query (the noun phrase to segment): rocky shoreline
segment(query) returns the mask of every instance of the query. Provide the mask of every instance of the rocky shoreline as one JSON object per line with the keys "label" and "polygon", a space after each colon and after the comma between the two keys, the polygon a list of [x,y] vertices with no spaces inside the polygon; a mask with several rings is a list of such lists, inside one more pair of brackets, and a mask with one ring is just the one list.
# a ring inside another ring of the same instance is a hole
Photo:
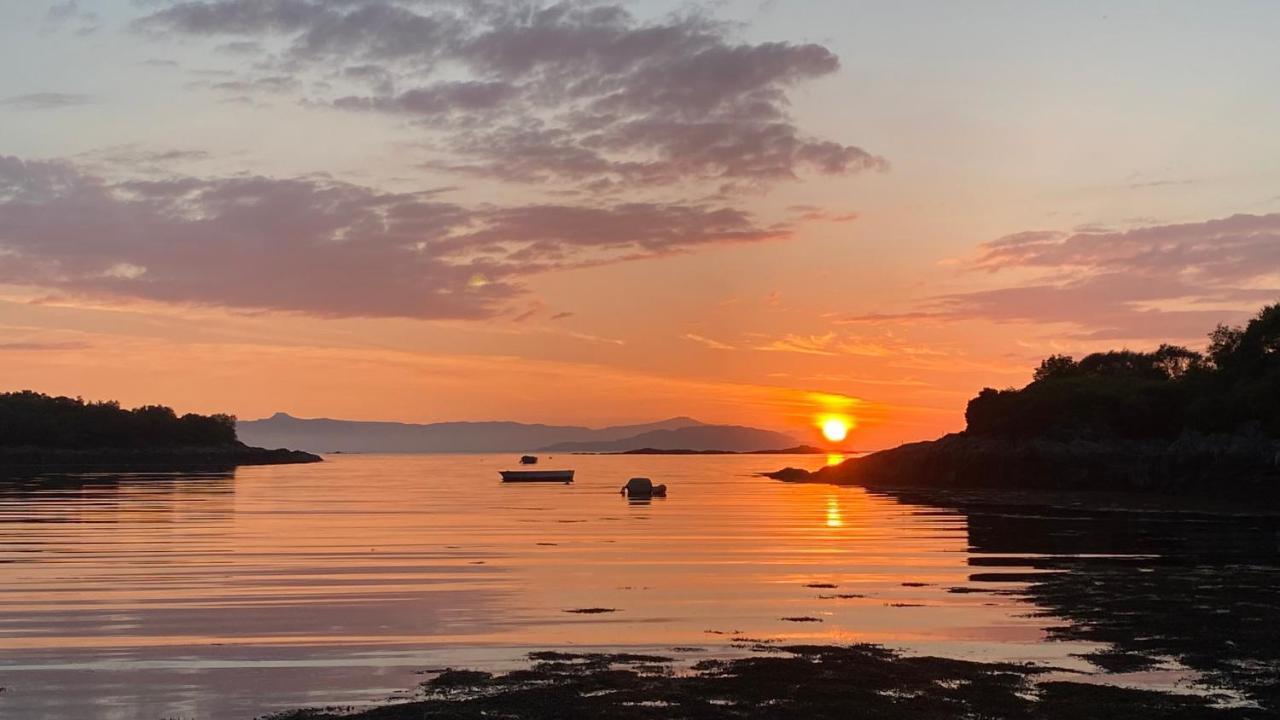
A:
{"label": "rocky shoreline", "polygon": [[765,475],[786,482],[804,482],[875,487],[924,487],[957,489],[1134,491],[1138,492],[1268,496],[1274,499],[1280,492],[1280,444],[1263,435],[1204,435],[1189,432],[1175,440],[1011,439],[955,433],[933,441],[909,444],[854,459],[812,472],[791,467]]}
{"label": "rocky shoreline", "polygon": [[572,718],[613,718],[617,720],[743,720],[750,717],[795,720],[862,718],[906,719],[910,718],[1020,720],[1078,720],[1107,716],[1149,720],[1243,720],[1266,715],[1265,709],[1217,706],[1213,697],[1142,690],[1065,680],[1074,674],[1039,666],[906,656],[876,645],[759,645],[748,658],[703,661],[677,672],[672,658],[652,655],[533,652],[530,666],[499,675],[474,670],[440,669],[420,687],[415,700],[366,709],[343,707],[303,709],[269,716],[269,720],[419,720],[423,718],[474,720],[500,717],[515,720],[564,720]]}
{"label": "rocky shoreline", "polygon": [[238,443],[229,445],[215,446],[131,449],[127,448],[71,449],[32,447],[14,447],[0,448],[0,472],[115,470],[145,469],[150,470],[227,469],[239,466],[313,463],[324,461],[320,456],[302,451],[283,449],[266,449]]}

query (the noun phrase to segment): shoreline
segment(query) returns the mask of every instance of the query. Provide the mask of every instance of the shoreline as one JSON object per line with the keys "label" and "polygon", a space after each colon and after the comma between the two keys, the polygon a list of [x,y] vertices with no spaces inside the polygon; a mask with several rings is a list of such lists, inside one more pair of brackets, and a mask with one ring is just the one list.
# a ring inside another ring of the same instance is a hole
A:
{"label": "shoreline", "polygon": [[303,451],[284,449],[269,449],[240,445],[205,447],[64,449],[59,448],[17,447],[0,448],[0,474],[18,474],[36,472],[75,472],[149,470],[211,470],[230,469],[241,466],[299,464],[324,462],[321,456]]}
{"label": "shoreline", "polygon": [[1138,720],[1161,718],[1220,718],[1233,720],[1259,716],[1258,708],[1227,706],[1225,696],[1206,687],[1203,694],[1166,692],[1062,679],[1074,671],[1043,665],[974,661],[905,654],[874,644],[840,645],[773,644],[762,642],[751,645],[752,656],[733,659],[699,661],[686,671],[677,671],[678,660],[661,654],[530,652],[527,667],[500,674],[453,668],[438,670],[417,688],[418,698],[366,708],[336,707],[298,709],[264,716],[268,720],[415,720],[426,717],[462,720],[497,717],[531,720],[599,717],[638,720],[678,717],[693,720],[726,720],[753,717],[788,718],[968,718],[1019,719],[1032,717],[1067,720],[1108,714]]}
{"label": "shoreline", "polygon": [[1053,440],[1040,438],[1021,440],[956,433],[931,441],[913,443],[855,458],[815,471],[789,467],[761,475],[785,482],[854,485],[875,489],[905,489],[1015,493],[1052,491],[1109,492],[1264,500],[1274,507],[1280,499],[1280,443],[1258,435],[1203,435],[1188,433],[1174,440],[1075,439]]}

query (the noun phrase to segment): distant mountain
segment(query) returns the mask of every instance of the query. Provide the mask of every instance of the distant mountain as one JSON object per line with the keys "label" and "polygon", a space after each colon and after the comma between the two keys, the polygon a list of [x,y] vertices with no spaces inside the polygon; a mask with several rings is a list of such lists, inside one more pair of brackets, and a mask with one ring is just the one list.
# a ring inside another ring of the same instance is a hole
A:
{"label": "distant mountain", "polygon": [[678,450],[747,452],[794,447],[797,440],[785,434],[743,426],[711,425],[701,425],[672,429],[658,429],[615,440],[585,440],[560,442],[541,449],[546,452],[623,452],[642,449],[659,450]]}
{"label": "distant mountain", "polygon": [[743,454],[752,455],[815,455],[819,454],[828,455],[832,453],[828,450],[810,445],[800,445],[793,447],[775,449],[740,452],[721,450],[664,449],[650,448],[643,448],[618,452],[612,454],[633,455],[739,455]]}
{"label": "distant mountain", "polygon": [[[598,428],[503,422],[457,422],[418,424],[296,418],[284,413],[277,413],[267,419],[242,421],[237,424],[238,435],[244,442],[265,447],[287,447],[322,452],[418,453],[467,452],[519,452],[569,442],[619,442],[651,432],[674,431],[706,426],[690,417],[678,417],[654,423]],[[625,443],[628,448],[641,446]]]}

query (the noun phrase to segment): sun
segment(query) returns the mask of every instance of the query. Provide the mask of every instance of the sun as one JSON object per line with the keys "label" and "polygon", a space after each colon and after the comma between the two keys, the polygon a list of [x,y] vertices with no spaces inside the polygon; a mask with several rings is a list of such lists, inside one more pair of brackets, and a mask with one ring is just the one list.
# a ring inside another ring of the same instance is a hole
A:
{"label": "sun", "polygon": [[835,442],[841,442],[847,437],[850,425],[847,421],[841,418],[830,418],[823,421],[821,427],[823,435],[828,441]]}

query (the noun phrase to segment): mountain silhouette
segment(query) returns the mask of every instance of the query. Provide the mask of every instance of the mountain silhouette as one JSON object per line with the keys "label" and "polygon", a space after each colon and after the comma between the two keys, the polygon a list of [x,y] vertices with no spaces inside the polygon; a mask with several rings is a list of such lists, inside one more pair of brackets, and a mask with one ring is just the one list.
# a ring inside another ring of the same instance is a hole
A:
{"label": "mountain silhouette", "polygon": [[683,449],[746,452],[794,447],[797,443],[793,437],[777,432],[742,426],[700,425],[673,429],[656,429],[620,439],[561,442],[541,449],[546,452],[622,452],[639,449],[672,450]]}
{"label": "mountain silhouette", "polygon": [[652,423],[595,428],[496,421],[488,422],[452,422],[421,424],[297,418],[285,413],[277,413],[268,418],[238,422],[237,432],[246,443],[268,447],[290,447],[322,452],[415,453],[517,452],[553,448],[566,453],[571,446],[585,452],[608,452],[651,447],[662,449],[732,450],[737,451],[773,449],[795,445],[794,439],[779,433],[747,427],[707,425],[689,417],[676,417]]}

